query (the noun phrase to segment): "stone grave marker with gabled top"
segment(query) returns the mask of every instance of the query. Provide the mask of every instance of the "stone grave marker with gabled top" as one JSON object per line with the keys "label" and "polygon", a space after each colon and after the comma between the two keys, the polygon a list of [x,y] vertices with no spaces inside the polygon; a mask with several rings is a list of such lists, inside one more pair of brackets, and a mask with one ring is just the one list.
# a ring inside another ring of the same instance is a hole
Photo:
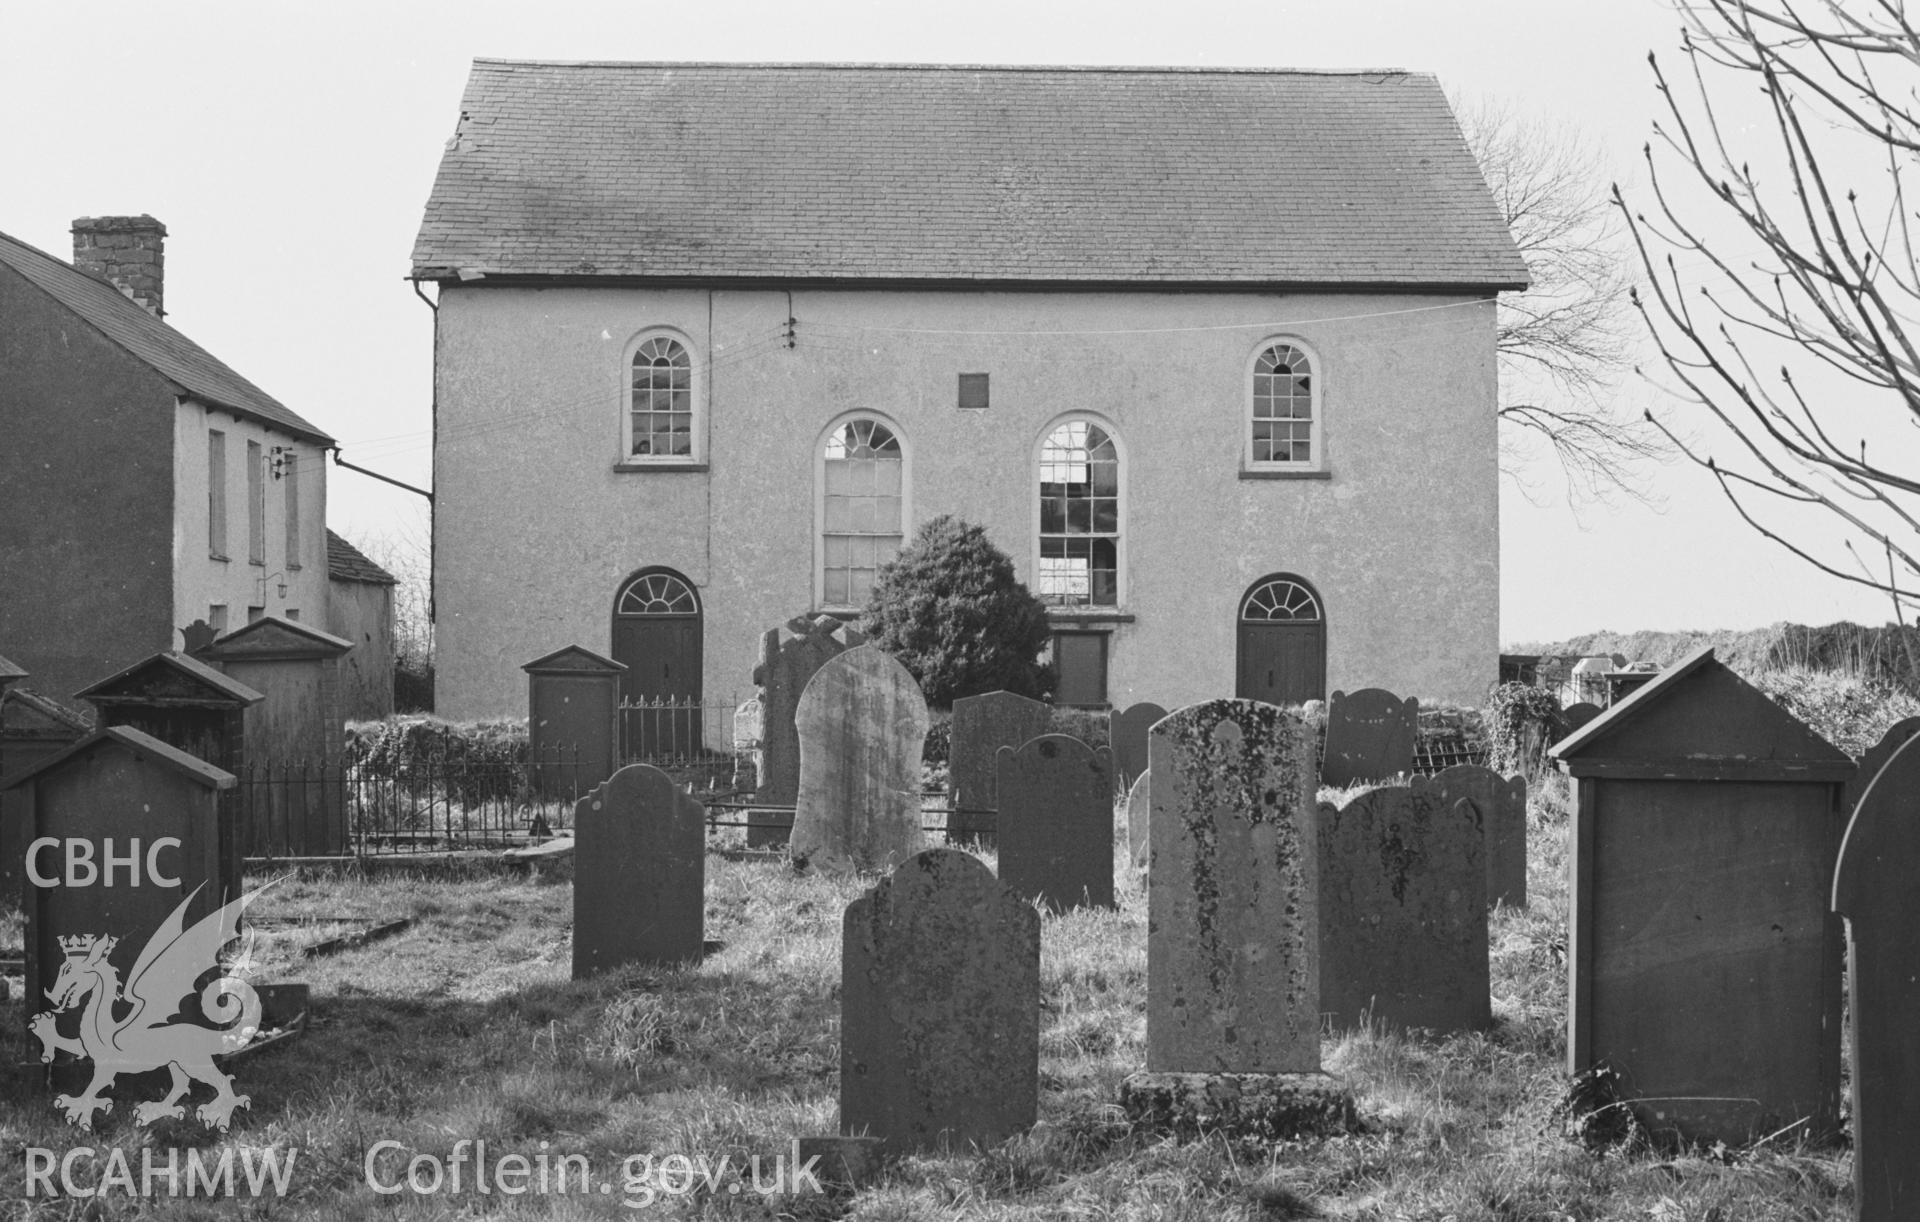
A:
{"label": "stone grave marker with gabled top", "polygon": [[1833,1132],[1838,1120],[1842,937],[1826,902],[1840,836],[1839,791],[1856,770],[1851,760],[1717,660],[1710,647],[1695,651],[1551,749],[1574,779],[1575,807],[1570,838],[1569,1073],[1611,1066],[1643,1127],[1661,1139],[1737,1145],[1786,1129],[1817,1140]]}
{"label": "stone grave marker with gabled top", "polygon": [[1487,874],[1485,893],[1488,905],[1499,903],[1511,907],[1526,907],[1527,833],[1527,783],[1523,776],[1503,777],[1496,771],[1477,765],[1454,765],[1430,777],[1414,777],[1411,782],[1413,789],[1436,789],[1447,801],[1471,800],[1480,813],[1485,843],[1484,857]]}
{"label": "stone grave marker with gabled top", "polygon": [[883,1139],[890,1153],[991,1146],[1032,1126],[1036,1118],[1038,1089],[1040,917],[1033,907],[1009,891],[978,858],[954,849],[929,849],[906,860],[846,909],[843,926],[841,1016],[840,1132]]}
{"label": "stone grave marker with gabled top", "polygon": [[665,965],[699,961],[704,947],[705,817],[701,803],[679,789],[665,773],[648,765],[629,765],[575,803],[573,976],[577,980],[633,964]]}
{"label": "stone grave marker with gabled top", "polygon": [[[805,614],[763,634],[761,658],[752,679],[761,688],[762,732],[756,800],[779,808],[796,804],[800,774],[800,750],[796,719],[799,698],[816,672],[830,659],[865,642],[860,630],[827,614]],[[779,848],[788,843],[793,816],[787,810],[755,811],[746,837],[750,848]]]}
{"label": "stone grave marker with gabled top", "polygon": [[1384,689],[1368,688],[1350,694],[1335,690],[1328,705],[1325,743],[1320,773],[1322,784],[1341,789],[1361,782],[1382,780],[1411,771],[1418,727],[1418,699],[1400,699]]}
{"label": "stone grave marker with gabled top", "polygon": [[24,879],[20,869],[27,843],[23,795],[6,787],[12,777],[62,751],[91,732],[91,725],[83,714],[16,683],[0,693],[0,901],[18,902]]}
{"label": "stone grave marker with gabled top", "polygon": [[796,718],[800,741],[800,781],[790,851],[797,867],[831,873],[889,870],[922,849],[920,802],[922,750],[928,725],[927,706],[911,675],[896,659],[868,644],[832,657],[813,675],[799,701]]}
{"label": "stone grave marker with gabled top", "polygon": [[1109,745],[1113,755],[1115,772],[1123,786],[1130,788],[1135,779],[1148,768],[1148,736],[1152,725],[1167,715],[1167,710],[1152,702],[1139,702],[1122,711],[1110,711],[1109,716]]}
{"label": "stone grave marker with gabled top", "polygon": [[3,697],[8,688],[28,677],[30,673],[15,663],[0,655],[0,697]]}
{"label": "stone grave marker with gabled top", "polygon": [[952,707],[949,758],[949,785],[948,844],[972,844],[994,835],[997,824],[997,754],[1003,748],[1016,748],[1049,732],[1052,722],[1051,706],[1004,690],[955,700]]}
{"label": "stone grave marker with gabled top", "polygon": [[1481,817],[1473,802],[1430,787],[1383,787],[1364,792],[1341,806],[1323,802],[1319,807],[1320,1012],[1338,1032],[1378,1023],[1392,1029],[1425,1028],[1441,1033],[1486,1029],[1492,1022]]}
{"label": "stone grave marker with gabled top", "polygon": [[[80,691],[76,696],[96,706],[101,726],[122,725],[137,729],[236,776],[245,774],[245,722],[247,710],[263,701],[265,696],[199,660],[181,653],[167,652],[154,655]],[[220,873],[220,902],[240,895],[244,849],[240,793],[237,786],[220,792],[222,859]]]}
{"label": "stone grave marker with gabled top", "polygon": [[620,682],[628,666],[576,645],[569,645],[522,665],[528,677],[529,747],[537,790],[546,796],[571,797],[586,793],[613,776],[620,759]]}
{"label": "stone grave marker with gabled top", "polygon": [[1846,918],[1851,996],[1853,1154],[1856,1222],[1906,1222],[1920,1214],[1920,1109],[1920,926],[1914,918],[1920,873],[1920,742],[1913,737],[1920,726],[1911,718],[1895,725],[1862,759],[1862,774],[1874,766],[1851,813],[1833,880],[1831,905]]}
{"label": "stone grave marker with gabled top", "polygon": [[999,808],[998,862],[1000,880],[1024,900],[1038,901],[1057,914],[1079,906],[1113,908],[1113,777],[1110,755],[1067,735],[1046,734],[1015,748],[1000,747],[997,757]]}

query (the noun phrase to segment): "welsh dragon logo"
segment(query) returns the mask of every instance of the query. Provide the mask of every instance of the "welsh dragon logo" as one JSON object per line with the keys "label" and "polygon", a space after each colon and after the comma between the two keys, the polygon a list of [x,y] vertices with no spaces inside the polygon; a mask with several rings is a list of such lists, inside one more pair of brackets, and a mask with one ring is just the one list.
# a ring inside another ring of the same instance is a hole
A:
{"label": "welsh dragon logo", "polygon": [[[245,970],[245,954],[199,991],[201,1013],[217,1028],[184,1021],[180,1008],[201,975],[220,967],[220,950],[238,938],[240,915],[266,888],[250,891],[184,929],[186,910],[201,889],[197,886],[158,928],[141,951],[124,985],[109,957],[120,939],[90,934],[58,939],[66,956],[46,997],[53,1007],[34,1016],[29,1029],[41,1042],[43,1064],[61,1050],[93,1061],[92,1082],[81,1096],[59,1095],[53,1101],[71,1123],[90,1131],[96,1112],[111,1112],[112,1100],[101,1097],[118,1075],[168,1067],[172,1082],[166,1098],[137,1105],[136,1122],[144,1126],[165,1118],[184,1118],[181,1102],[195,1080],[215,1088],[216,1098],[196,1109],[196,1117],[209,1128],[228,1129],[234,1109],[250,1105],[249,1097],[233,1093],[232,1078],[215,1067],[212,1056],[244,1048],[258,1032],[262,1004],[252,986],[234,972]],[[58,1031],[60,1017],[81,1006],[77,1039]]]}

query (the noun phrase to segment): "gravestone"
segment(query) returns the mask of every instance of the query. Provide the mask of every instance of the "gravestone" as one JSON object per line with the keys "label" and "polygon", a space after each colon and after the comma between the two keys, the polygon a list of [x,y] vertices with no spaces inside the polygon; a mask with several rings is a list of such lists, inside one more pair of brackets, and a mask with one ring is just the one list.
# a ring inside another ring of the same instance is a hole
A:
{"label": "gravestone", "polygon": [[1391,1029],[1424,1028],[1443,1034],[1491,1026],[1486,883],[1481,817],[1473,802],[1432,787],[1387,787],[1366,791],[1340,807],[1326,802],[1319,807],[1319,946],[1320,1012],[1337,1032],[1379,1023]]}
{"label": "gravestone", "polygon": [[1585,701],[1580,701],[1566,707],[1562,712],[1568,727],[1569,734],[1582,728],[1603,712],[1599,705]]}
{"label": "gravestone", "polygon": [[629,765],[575,803],[573,977],[577,980],[632,964],[671,964],[698,961],[703,954],[705,823],[702,805],[677,787],[665,773],[649,765]]}
{"label": "gravestone", "polygon": [[734,788],[738,791],[753,792],[758,786],[763,762],[762,749],[764,734],[764,705],[757,696],[739,705],[735,710],[732,727],[732,749],[735,754]]}
{"label": "gravestone", "polygon": [[1642,1127],[1661,1140],[1739,1145],[1785,1129],[1817,1141],[1836,1129],[1839,1105],[1842,933],[1827,903],[1840,836],[1839,793],[1855,771],[1852,761],[1702,649],[1675,663],[1642,688],[1551,749],[1576,782],[1570,846],[1569,1072],[1577,1075],[1604,1064],[1614,1069]]}
{"label": "gravestone", "polygon": [[1484,854],[1487,876],[1485,893],[1489,906],[1499,903],[1512,907],[1526,907],[1527,835],[1527,786],[1524,776],[1504,778],[1494,770],[1476,765],[1455,765],[1429,778],[1413,778],[1414,789],[1430,788],[1438,790],[1448,802],[1470,799],[1480,813],[1485,845]]}
{"label": "gravestone", "polygon": [[1000,881],[1024,900],[1040,902],[1056,914],[1080,906],[1113,908],[1113,775],[1110,755],[1068,735],[1046,734],[1015,748],[1001,747],[997,756],[999,816],[998,861]]}
{"label": "gravestone", "polygon": [[1897,722],[1886,730],[1879,742],[1865,751],[1859,759],[1857,772],[1842,790],[1841,811],[1849,820],[1869,786],[1873,784],[1880,771],[1908,739],[1920,733],[1920,717],[1910,717]]}
{"label": "gravestone", "polygon": [[997,753],[1003,748],[1016,748],[1049,732],[1053,710],[1042,702],[1004,691],[957,699],[952,707],[949,772],[948,844],[971,844],[994,836],[997,825]]}
{"label": "gravestone", "polygon": [[1109,744],[1113,755],[1115,772],[1123,786],[1129,787],[1148,768],[1148,735],[1152,725],[1167,715],[1167,710],[1152,702],[1140,702],[1122,711],[1110,711],[1109,716]]}
{"label": "gravestone", "polygon": [[1126,800],[1127,820],[1131,862],[1135,869],[1146,869],[1150,858],[1151,768],[1142,770],[1129,789]]}
{"label": "gravestone", "polygon": [[846,909],[843,926],[841,1017],[840,1132],[883,1138],[891,1153],[993,1145],[1030,1127],[1036,1119],[1038,1086],[1040,917],[1033,907],[1010,892],[978,858],[954,849],[931,849],[909,858]]}
{"label": "gravestone", "polygon": [[522,665],[528,677],[529,747],[537,790],[545,796],[572,798],[587,792],[613,776],[621,758],[621,682],[628,666],[576,645],[569,645]]}
{"label": "gravestone", "polygon": [[[763,706],[763,728],[756,801],[779,807],[795,805],[799,789],[800,753],[795,713],[802,693],[818,669],[831,658],[864,642],[864,636],[855,628],[829,615],[800,615],[763,635],[761,659],[753,674]],[[755,812],[747,834],[749,848],[776,848],[787,844],[794,815],[784,809]]]}
{"label": "gravestone", "polygon": [[0,693],[0,907],[21,901],[23,878],[20,868],[27,842],[24,792],[7,788],[8,781],[36,764],[64,750],[91,732],[92,728],[83,714],[17,683]]}
{"label": "gravestone", "polygon": [[3,699],[7,689],[17,683],[24,681],[30,675],[26,670],[3,656],[0,656],[0,699]]}
{"label": "gravestone", "polygon": [[1916,877],[1920,877],[1920,748],[1913,736],[1917,727],[1911,719],[1896,725],[1863,758],[1862,773],[1870,762],[1878,765],[1852,814],[1839,855],[1831,897],[1833,909],[1847,918],[1851,1007],[1854,1176],[1856,1222],[1906,1222],[1920,1213],[1920,1086],[1920,926],[1915,923]]}
{"label": "gravestone", "polygon": [[119,938],[112,955],[124,981],[148,940],[184,899],[193,898],[184,915],[188,926],[220,907],[221,830],[218,795],[235,784],[234,776],[136,729],[120,726],[103,728],[8,779],[8,792],[17,796],[24,844],[22,896],[26,913],[26,997],[41,999],[64,958],[58,938],[87,936]]}
{"label": "gravestone", "polygon": [[[76,693],[97,708],[101,726],[124,725],[142,731],[236,776],[245,775],[245,711],[264,700],[264,696],[190,656],[172,652],[156,654]],[[238,785],[220,794],[222,860],[218,896],[221,903],[240,896],[247,835]]]}
{"label": "gravestone", "polygon": [[1150,737],[1151,839],[1148,953],[1148,1073],[1312,1073],[1319,1069],[1318,901],[1315,783],[1310,736],[1301,720],[1276,707],[1246,700],[1216,700],[1181,709],[1156,724]]}
{"label": "gravestone", "polygon": [[1360,782],[1379,780],[1410,772],[1417,735],[1418,700],[1410,697],[1403,701],[1383,689],[1371,688],[1349,693],[1334,691],[1329,703],[1320,783],[1342,789]]}
{"label": "gravestone", "polygon": [[831,657],[813,676],[799,700],[795,719],[800,738],[800,778],[790,850],[797,867],[833,873],[889,870],[920,850],[924,838],[920,824],[920,779],[923,743],[929,722],[925,702],[912,677],[897,660],[869,644]]}

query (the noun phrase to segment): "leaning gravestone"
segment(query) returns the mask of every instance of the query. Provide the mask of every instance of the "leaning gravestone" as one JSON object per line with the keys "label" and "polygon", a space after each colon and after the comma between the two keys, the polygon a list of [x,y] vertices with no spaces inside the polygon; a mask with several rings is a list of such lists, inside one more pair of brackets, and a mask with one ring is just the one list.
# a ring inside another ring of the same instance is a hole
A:
{"label": "leaning gravestone", "polygon": [[1115,771],[1123,786],[1131,786],[1134,781],[1148,766],[1148,735],[1152,725],[1167,715],[1167,710],[1152,702],[1140,702],[1122,711],[1109,713],[1109,744],[1113,755]]}
{"label": "leaning gravestone", "polygon": [[1321,773],[1321,784],[1341,788],[1410,772],[1417,734],[1418,700],[1410,697],[1403,701],[1383,689],[1370,688],[1351,693],[1334,691],[1329,704]]}
{"label": "leaning gravestone", "polygon": [[842,1134],[881,1137],[892,1152],[993,1145],[1032,1126],[1037,1116],[1040,919],[1038,913],[997,880],[983,863],[965,852],[935,848],[913,856],[845,910],[842,953],[840,1124]]}
{"label": "leaning gravestone", "polygon": [[1377,1022],[1395,1030],[1425,1028],[1441,1033],[1484,1029],[1492,1024],[1481,817],[1473,802],[1433,788],[1388,787],[1369,790],[1341,806],[1323,802],[1319,809],[1319,891],[1320,1011],[1338,1032]]}
{"label": "leaning gravestone", "polygon": [[1150,854],[1150,838],[1151,768],[1142,771],[1132,784],[1126,799],[1126,809],[1131,863],[1137,869],[1147,868]]}
{"label": "leaning gravestone", "polygon": [[1000,880],[1024,900],[1042,902],[1055,913],[1081,906],[1113,908],[1113,777],[1110,753],[1092,748],[1069,735],[1049,734],[1031,740],[1018,749],[1003,747],[998,751],[998,859]]}
{"label": "leaning gravestone", "polygon": [[633,964],[669,964],[698,961],[704,950],[705,821],[703,807],[657,768],[639,764],[624,767],[575,804],[573,976],[577,980]]}
{"label": "leaning gravestone", "polygon": [[1863,767],[1883,759],[1852,812],[1833,882],[1832,907],[1847,918],[1851,999],[1854,1175],[1857,1222],[1907,1222],[1920,1214],[1920,1100],[1920,925],[1914,922],[1915,878],[1920,875],[1920,751],[1911,722],[1901,722],[1863,758]]}
{"label": "leaning gravestone", "polygon": [[799,701],[796,719],[800,742],[800,783],[790,850],[797,867],[834,873],[888,870],[921,849],[920,770],[928,717],[925,701],[912,677],[896,659],[868,644],[831,658],[815,674]]}
{"label": "leaning gravestone", "polygon": [[1481,814],[1485,845],[1486,880],[1485,893],[1489,906],[1498,903],[1511,907],[1526,907],[1527,833],[1527,786],[1524,776],[1504,778],[1494,770],[1476,765],[1455,765],[1429,778],[1413,778],[1414,789],[1436,789],[1448,804],[1463,799],[1470,799]]}
{"label": "leaning gravestone", "polygon": [[1569,734],[1582,728],[1589,722],[1598,717],[1603,710],[1595,703],[1580,701],[1566,707],[1563,711],[1563,716],[1567,724]]}
{"label": "leaning gravestone", "polygon": [[970,844],[995,833],[997,804],[996,755],[1002,747],[1017,747],[1050,731],[1051,706],[1004,690],[955,700],[952,707],[949,771],[950,810],[948,816],[948,844]]}
{"label": "leaning gravestone", "polygon": [[[754,682],[761,687],[763,734],[756,801],[779,807],[792,806],[797,800],[800,769],[799,745],[795,719],[799,698],[816,671],[828,660],[865,641],[861,632],[829,615],[800,615],[763,635],[761,660],[754,673]],[[775,848],[786,845],[793,816],[783,810],[755,812],[748,834],[748,847]]]}

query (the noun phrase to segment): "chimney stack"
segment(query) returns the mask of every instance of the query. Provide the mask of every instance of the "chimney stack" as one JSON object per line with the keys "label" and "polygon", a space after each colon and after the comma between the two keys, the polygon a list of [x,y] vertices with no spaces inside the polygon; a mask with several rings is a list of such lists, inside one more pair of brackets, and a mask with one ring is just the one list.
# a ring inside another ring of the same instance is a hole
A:
{"label": "chimney stack", "polygon": [[154,315],[163,318],[163,282],[165,226],[150,215],[76,218],[72,223],[73,263],[77,269],[112,285]]}

